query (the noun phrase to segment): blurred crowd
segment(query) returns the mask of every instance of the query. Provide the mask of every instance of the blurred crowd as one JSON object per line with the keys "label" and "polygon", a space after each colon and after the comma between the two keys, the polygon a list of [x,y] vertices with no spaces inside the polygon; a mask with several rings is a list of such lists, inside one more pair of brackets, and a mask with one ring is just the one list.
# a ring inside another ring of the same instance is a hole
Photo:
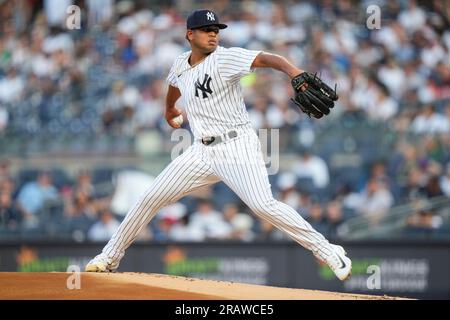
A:
{"label": "blurred crowd", "polygon": [[[445,1],[330,1],[235,1],[225,0],[210,2],[170,1],[160,4],[142,1],[86,0],[16,0],[0,2],[0,143],[3,159],[7,157],[15,145],[22,143],[21,153],[36,142],[42,154],[60,140],[62,146],[80,140],[87,150],[96,150],[103,136],[136,137],[143,133],[153,132],[151,144],[169,140],[171,131],[163,117],[167,72],[176,56],[190,48],[185,39],[185,18],[190,11],[199,6],[214,9],[229,27],[221,32],[221,46],[239,46],[282,54],[302,69],[319,73],[328,84],[337,83],[339,101],[330,116],[319,121],[312,120],[296,110],[289,100],[293,92],[284,74],[269,70],[260,70],[242,80],[246,102],[254,128],[279,129],[281,158],[285,154],[295,155],[292,164],[270,178],[276,197],[292,206],[320,231],[329,236],[336,236],[339,225],[352,217],[367,216],[377,223],[393,206],[420,198],[450,197],[450,8]],[[9,230],[34,230],[53,217],[51,212],[61,211],[61,223],[71,235],[80,239],[106,240],[124,216],[111,209],[112,193],[97,192],[89,169],[74,177],[55,180],[55,171],[41,171],[28,178],[7,172],[10,165],[6,159],[2,163],[0,181],[0,226]],[[248,214],[248,210],[223,184],[210,189],[210,197],[192,197],[162,211],[142,234],[143,239],[200,241],[204,239],[282,239],[286,237],[264,221],[258,221]],[[380,5],[381,18],[379,28],[371,30],[366,23],[368,5]],[[81,8],[80,28],[68,29],[67,18],[76,11],[66,11],[72,3]],[[409,217],[405,223],[413,228],[430,214],[420,210]],[[52,211],[44,204],[52,201],[60,204]],[[444,223],[435,223],[430,228],[440,228]]]}

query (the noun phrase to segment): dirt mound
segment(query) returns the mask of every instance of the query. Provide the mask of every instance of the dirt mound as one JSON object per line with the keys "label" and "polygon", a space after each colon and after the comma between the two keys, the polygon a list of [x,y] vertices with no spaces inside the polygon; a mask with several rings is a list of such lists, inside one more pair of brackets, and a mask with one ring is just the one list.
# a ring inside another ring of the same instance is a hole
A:
{"label": "dirt mound", "polygon": [[[80,273],[79,283],[73,274],[56,272],[48,273],[6,273],[0,273],[0,300],[19,299],[53,299],[57,300],[78,299],[82,300],[87,299],[108,300],[113,299],[154,300],[170,300],[174,299],[187,300],[219,299],[254,300],[327,300],[391,299],[398,299],[393,297],[386,297],[339,293],[335,292],[317,291],[245,284],[222,281],[204,280],[156,274],[130,273]],[[79,289],[68,289],[68,282],[70,287],[75,287],[79,284]]]}

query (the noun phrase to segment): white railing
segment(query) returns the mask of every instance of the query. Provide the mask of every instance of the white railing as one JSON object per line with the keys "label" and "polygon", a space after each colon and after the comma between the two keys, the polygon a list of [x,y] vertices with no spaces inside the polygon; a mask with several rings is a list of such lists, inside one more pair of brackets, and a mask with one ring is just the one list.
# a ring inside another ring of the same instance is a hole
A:
{"label": "white railing", "polygon": [[360,216],[350,219],[339,227],[338,234],[341,238],[351,240],[370,239],[389,236],[390,237],[395,237],[406,225],[407,217],[413,213],[422,210],[430,210],[440,215],[444,219],[450,219],[450,198],[444,196],[429,199],[413,201],[407,204],[400,205],[392,208],[389,212],[380,217],[376,217]]}

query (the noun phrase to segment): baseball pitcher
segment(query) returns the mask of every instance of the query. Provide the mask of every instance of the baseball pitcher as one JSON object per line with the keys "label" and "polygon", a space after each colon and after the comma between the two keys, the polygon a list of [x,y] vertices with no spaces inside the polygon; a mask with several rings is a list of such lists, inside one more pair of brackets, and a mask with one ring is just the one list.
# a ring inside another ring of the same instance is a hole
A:
{"label": "baseball pitcher", "polygon": [[167,77],[168,87],[165,116],[170,126],[179,128],[182,122],[180,110],[175,107],[175,103],[182,94],[186,103],[186,112],[195,139],[193,144],[182,154],[172,161],[158,176],[153,183],[129,212],[102,252],[87,264],[86,271],[95,272],[107,272],[116,270],[127,249],[159,210],[200,188],[222,181],[228,185],[246,204],[256,216],[266,220],[289,235],[295,241],[312,252],[314,256],[328,265],[340,280],[345,280],[350,276],[352,264],[343,247],[332,244],[319,233],[292,208],[273,197],[258,137],[252,127],[245,106],[239,79],[257,68],[272,68],[287,74],[294,89],[294,101],[302,111],[318,119],[328,114],[338,98],[336,91],[324,84],[317,76],[297,68],[282,56],[240,48],[226,48],[219,46],[219,32],[228,26],[219,22],[219,18],[212,10],[195,10],[187,19],[186,39],[190,42],[191,50],[180,55],[175,61]]}

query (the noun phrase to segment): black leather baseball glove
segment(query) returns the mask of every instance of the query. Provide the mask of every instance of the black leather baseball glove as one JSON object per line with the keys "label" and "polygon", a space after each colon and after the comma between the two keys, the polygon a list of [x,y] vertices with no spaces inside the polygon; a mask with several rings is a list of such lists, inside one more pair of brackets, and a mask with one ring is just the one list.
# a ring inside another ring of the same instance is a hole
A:
{"label": "black leather baseball glove", "polygon": [[292,79],[291,84],[295,92],[295,97],[291,100],[305,113],[318,119],[330,113],[330,109],[334,107],[334,101],[338,101],[338,96],[336,92],[336,86],[334,90],[322,81],[316,74],[312,74],[307,72],[303,72]]}

